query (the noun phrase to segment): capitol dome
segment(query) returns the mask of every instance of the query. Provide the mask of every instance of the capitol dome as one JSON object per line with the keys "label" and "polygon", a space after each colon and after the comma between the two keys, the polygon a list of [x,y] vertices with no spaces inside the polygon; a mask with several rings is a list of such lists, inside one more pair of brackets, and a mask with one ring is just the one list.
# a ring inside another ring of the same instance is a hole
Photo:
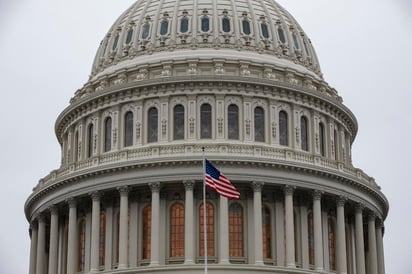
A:
{"label": "capitol dome", "polygon": [[[60,166],[38,182],[25,204],[25,213],[31,227],[30,274],[121,273],[203,273],[206,253],[209,273],[299,273],[384,274],[383,223],[388,213],[388,201],[374,179],[352,165],[351,146],[355,139],[358,126],[355,116],[344,104],[337,91],[324,81],[316,54],[309,38],[296,21],[286,10],[273,0],[206,1],[202,0],[139,0],[126,10],[115,22],[99,45],[88,81],[72,96],[69,106],[56,118],[55,131],[62,152]],[[208,188],[206,202],[203,206],[203,162],[204,156],[224,174],[240,193],[240,200],[229,200]],[[204,214],[207,218],[207,249],[204,245]]]}

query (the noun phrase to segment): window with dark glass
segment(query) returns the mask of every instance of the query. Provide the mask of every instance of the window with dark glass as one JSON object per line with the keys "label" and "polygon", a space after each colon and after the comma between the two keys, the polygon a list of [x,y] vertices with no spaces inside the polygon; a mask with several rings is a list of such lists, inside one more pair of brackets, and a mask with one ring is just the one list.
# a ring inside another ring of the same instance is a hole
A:
{"label": "window with dark glass", "polygon": [[298,49],[300,48],[299,45],[298,39],[294,32],[292,32],[292,37],[294,44],[295,48]]}
{"label": "window with dark glass", "polygon": [[158,138],[158,112],[157,108],[153,107],[149,109],[148,114],[148,127],[147,138],[148,142],[157,142]]}
{"label": "window with dark glass", "polygon": [[319,123],[319,138],[320,154],[323,156],[325,156],[325,131],[323,123]]}
{"label": "window with dark glass", "polygon": [[279,39],[283,44],[286,43],[286,39],[283,29],[284,28],[278,27],[277,31],[278,30]]}
{"label": "window with dark glass", "polygon": [[239,110],[237,105],[233,104],[230,104],[228,108],[228,139],[234,139],[238,140],[239,138]]}
{"label": "window with dark glass", "polygon": [[222,28],[223,32],[227,32],[226,33],[230,32],[230,19],[226,17],[223,17],[222,20]]}
{"label": "window with dark glass", "polygon": [[144,260],[148,260],[150,259],[151,251],[151,207],[152,206],[148,205],[143,209],[142,216],[142,259]]}
{"label": "window with dark glass", "polygon": [[112,121],[111,117],[107,117],[105,120],[104,127],[104,152],[110,151],[111,150],[111,146],[112,128]]}
{"label": "window with dark glass", "polygon": [[279,114],[279,139],[280,145],[287,146],[288,146],[288,117],[286,112],[284,111],[280,111]]}
{"label": "window with dark glass", "polygon": [[336,260],[335,245],[336,247],[335,238],[335,223],[332,217],[329,217],[328,220],[328,237],[329,257],[329,261],[330,269],[332,270],[336,270]]}
{"label": "window with dark glass", "polygon": [[250,35],[251,31],[250,27],[250,23],[247,19],[243,19],[242,22],[243,33],[247,35]]}
{"label": "window with dark glass", "polygon": [[308,239],[309,257],[309,263],[310,265],[314,265],[314,229],[313,218],[313,214],[314,213],[310,212],[307,217],[308,227]]}
{"label": "window with dark glass", "polygon": [[229,257],[244,257],[244,252],[243,217],[243,211],[242,206],[238,203],[232,203],[229,208]]}
{"label": "window with dark glass", "polygon": [[301,149],[307,151],[309,150],[308,141],[308,128],[307,119],[305,116],[301,116],[300,123],[301,121]]}
{"label": "window with dark glass", "polygon": [[265,122],[264,111],[262,107],[256,107],[254,111],[254,123],[255,137],[255,141],[264,142],[265,140]]}
{"label": "window with dark glass", "polygon": [[173,139],[176,140],[184,139],[184,125],[185,127],[184,120],[184,107],[181,105],[177,105],[174,107],[173,116],[173,120],[174,122],[173,127],[174,125],[173,132]]}
{"label": "window with dark glass", "polygon": [[202,139],[211,138],[212,136],[212,115],[211,108],[210,104],[203,104],[201,107],[200,116],[201,114],[200,121],[201,130],[200,128],[201,133],[201,135],[200,133]]}
{"label": "window with dark glass", "polygon": [[188,32],[189,26],[189,19],[187,17],[183,17],[180,22],[180,31],[181,33],[185,33]]}
{"label": "window with dark glass", "polygon": [[133,34],[133,28],[129,28],[127,32],[126,40],[126,44],[130,44],[132,40]]}
{"label": "window with dark glass", "polygon": [[112,48],[112,50],[115,50],[117,48],[119,37],[119,33],[117,33],[114,40]]}
{"label": "window with dark glass", "polygon": [[125,147],[133,145],[133,112],[129,111],[125,114],[124,119],[124,145]]}
{"label": "window with dark glass", "polygon": [[90,124],[89,125],[87,131],[87,157],[91,157],[93,153],[93,143],[94,127],[92,123]]}
{"label": "window with dark glass", "polygon": [[263,250],[263,257],[264,259],[268,259],[272,258],[272,240],[271,221],[271,217],[269,207],[263,204],[262,209],[262,234],[263,246],[262,244]]}
{"label": "window with dark glass", "polygon": [[147,21],[143,26],[142,28],[142,32],[141,37],[143,39],[147,39],[149,36],[150,29],[150,25]]}
{"label": "window with dark glass", "polygon": [[85,270],[85,248],[86,228],[86,223],[84,219],[82,219],[79,224],[78,227],[78,263],[77,272],[84,272]]}
{"label": "window with dark glass", "polygon": [[[210,256],[215,256],[215,218],[214,205],[207,201],[206,206],[206,223],[207,229],[206,227],[207,235],[207,255]],[[199,256],[203,256],[205,255],[204,250],[204,213],[203,202],[199,209]]]}
{"label": "window with dark glass", "polygon": [[184,249],[185,241],[184,243],[185,236],[184,225],[185,221],[184,219],[185,215],[184,206],[179,203],[175,203],[170,209],[170,257],[184,257]]}
{"label": "window with dark glass", "polygon": [[205,16],[203,16],[201,20],[201,31],[204,32],[208,32],[210,28],[209,21],[209,17]]}
{"label": "window with dark glass", "polygon": [[160,35],[166,35],[168,33],[168,29],[169,23],[167,19],[163,19],[161,22],[160,29]]}
{"label": "window with dark glass", "polygon": [[269,34],[268,27],[266,23],[261,23],[261,27],[262,35],[264,38],[269,38]]}
{"label": "window with dark glass", "polygon": [[106,216],[103,210],[100,213],[100,228],[99,233],[100,231],[99,238],[99,264],[100,266],[104,266],[105,264],[105,246],[106,228]]}

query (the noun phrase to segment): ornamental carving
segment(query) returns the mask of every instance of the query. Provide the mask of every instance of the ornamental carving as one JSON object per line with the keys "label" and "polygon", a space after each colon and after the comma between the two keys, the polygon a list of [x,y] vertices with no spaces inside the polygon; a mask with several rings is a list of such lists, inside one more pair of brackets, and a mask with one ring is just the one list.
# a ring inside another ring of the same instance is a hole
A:
{"label": "ornamental carving", "polygon": [[152,182],[147,184],[149,185],[149,186],[152,192],[158,192],[159,194],[161,186],[160,182]]}

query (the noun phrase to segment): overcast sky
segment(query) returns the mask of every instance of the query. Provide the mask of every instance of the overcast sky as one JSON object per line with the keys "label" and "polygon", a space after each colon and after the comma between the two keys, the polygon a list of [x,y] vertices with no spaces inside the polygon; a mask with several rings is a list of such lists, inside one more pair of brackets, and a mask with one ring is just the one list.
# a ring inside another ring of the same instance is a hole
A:
{"label": "overcast sky", "polygon": [[[2,214],[0,225],[0,273],[28,273],[30,243],[27,223],[23,211],[24,202],[39,179],[60,165],[60,149],[54,134],[54,122],[58,115],[68,104],[70,98],[87,80],[95,53],[101,40],[116,18],[135,1],[83,0],[60,1],[56,0],[0,0],[0,89],[1,93],[0,126],[0,164],[2,191],[0,206]],[[411,226],[412,222],[412,180],[410,175],[411,161],[411,116],[408,112],[412,101],[412,0],[310,0],[278,0],[297,19],[315,46],[326,81],[338,90],[346,105],[353,111],[359,122],[359,132],[353,147],[353,164],[375,178],[390,202],[389,215],[385,222],[385,236],[386,274],[411,274],[412,244]]]}

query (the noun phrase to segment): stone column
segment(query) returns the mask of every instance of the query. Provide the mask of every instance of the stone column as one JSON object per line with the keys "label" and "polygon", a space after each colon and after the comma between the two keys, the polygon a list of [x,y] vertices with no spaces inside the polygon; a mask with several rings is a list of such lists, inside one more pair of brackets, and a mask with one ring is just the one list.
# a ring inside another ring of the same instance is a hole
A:
{"label": "stone column", "polygon": [[385,274],[384,252],[383,241],[383,237],[382,233],[383,227],[383,221],[379,220],[378,223],[376,231],[376,236],[377,250],[378,270],[378,274]]}
{"label": "stone column", "polygon": [[95,192],[90,193],[92,200],[92,211],[91,244],[91,261],[90,268],[91,272],[98,272],[99,270],[99,252],[100,244],[99,246],[100,238],[100,202],[101,196],[99,192],[95,191]]}
{"label": "stone column", "polygon": [[160,229],[159,225],[160,205],[160,182],[153,182],[148,184],[150,188],[152,193],[152,200],[151,209],[152,207],[151,216],[152,223],[151,226],[151,257],[150,266],[159,266],[159,237],[158,237]]}
{"label": "stone column", "polygon": [[73,274],[77,273],[77,259],[78,261],[77,254],[78,241],[77,230],[77,202],[74,198],[70,198],[69,200],[68,198],[69,208],[69,217],[68,238],[67,261],[67,274]]}
{"label": "stone column", "polygon": [[37,251],[36,272],[36,274],[44,274],[45,272],[45,253],[46,227],[46,223],[45,216],[41,213],[38,217],[38,234]]}
{"label": "stone column", "polygon": [[281,195],[281,193],[275,193],[274,197],[275,201],[275,224],[276,246],[276,258],[277,266],[285,267],[285,244],[284,239],[285,241],[284,220],[284,195]]}
{"label": "stone column", "polygon": [[195,251],[194,247],[195,239],[194,222],[193,218],[194,214],[194,206],[193,193],[194,181],[192,180],[183,181],[185,189],[185,260],[185,264],[195,264]]}
{"label": "stone column", "polygon": [[285,201],[285,222],[286,244],[286,267],[296,267],[295,260],[295,252],[294,225],[293,202],[293,197],[294,187],[288,185],[284,187]]}
{"label": "stone column", "polygon": [[372,273],[378,273],[377,251],[376,240],[376,234],[375,221],[376,217],[373,213],[369,215],[368,224],[368,233],[369,253],[369,272]]}
{"label": "stone column", "polygon": [[313,194],[313,219],[314,247],[314,255],[315,271],[319,271],[324,269],[323,250],[322,224],[322,220],[321,215],[322,215],[321,206],[321,200],[322,192],[318,191],[314,191]]}
{"label": "stone column", "polygon": [[38,227],[33,220],[30,226],[31,232],[31,242],[30,253],[30,257],[29,274],[36,274],[36,270],[37,252],[38,232]]}
{"label": "stone column", "polygon": [[261,194],[264,183],[262,182],[252,182],[252,186],[254,194],[253,198],[254,222],[254,235],[255,257],[255,265],[264,265],[263,258],[263,249],[262,226],[262,199]]}
{"label": "stone column", "polygon": [[356,261],[356,273],[359,274],[366,274],[365,265],[364,241],[363,222],[363,215],[364,205],[360,204],[359,203],[356,207],[355,216],[355,239]]}
{"label": "stone column", "polygon": [[51,222],[50,223],[50,243],[49,258],[49,262],[48,273],[50,274],[54,274],[58,273],[58,250],[59,242],[58,238],[59,234],[58,221],[59,216],[58,213],[58,209],[56,206],[52,206],[50,209]]}
{"label": "stone column", "polygon": [[120,205],[119,228],[119,269],[124,269],[128,267],[128,196],[129,190],[127,186],[118,188],[120,195]]}
{"label": "stone column", "polygon": [[337,273],[340,274],[347,274],[346,249],[345,224],[345,219],[344,206],[346,201],[345,197],[340,196],[337,200],[337,229],[336,227],[337,233],[337,242],[336,253]]}
{"label": "stone column", "polygon": [[228,199],[222,196],[220,196],[220,219],[219,226],[220,224],[219,231],[219,263],[222,264],[229,264],[229,232],[228,211]]}

